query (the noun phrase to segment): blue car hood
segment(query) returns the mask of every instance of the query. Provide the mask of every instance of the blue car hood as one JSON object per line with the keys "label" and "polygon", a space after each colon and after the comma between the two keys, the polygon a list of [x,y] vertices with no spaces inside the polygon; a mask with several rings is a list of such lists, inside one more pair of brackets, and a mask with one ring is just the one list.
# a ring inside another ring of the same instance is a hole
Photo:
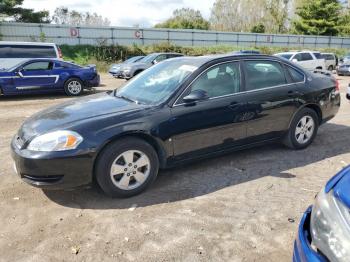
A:
{"label": "blue car hood", "polygon": [[350,165],[342,170],[331,179],[327,184],[325,189],[327,194],[331,190],[333,189],[333,193],[335,197],[336,197],[341,201],[349,208],[350,208]]}
{"label": "blue car hood", "polygon": [[90,95],[85,97],[72,100],[44,110],[33,115],[24,122],[18,134],[21,137],[25,140],[29,140],[34,136],[62,128],[63,129],[68,126],[73,126],[81,121],[99,117],[105,117],[109,115],[120,115],[145,109],[147,106],[134,103],[114,96],[113,93],[101,93],[103,94]]}

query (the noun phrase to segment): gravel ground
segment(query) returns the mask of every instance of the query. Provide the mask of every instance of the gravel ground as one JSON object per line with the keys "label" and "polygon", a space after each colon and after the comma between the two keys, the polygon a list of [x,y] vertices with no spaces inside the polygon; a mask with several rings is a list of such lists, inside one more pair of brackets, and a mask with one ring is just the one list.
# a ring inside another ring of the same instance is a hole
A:
{"label": "gravel ground", "polygon": [[[345,88],[350,78],[341,77],[342,103],[341,110],[333,120],[320,128],[319,133],[312,146],[302,151],[293,151],[279,145],[269,145],[191,164],[162,172],[151,189],[139,196],[128,199],[108,199],[95,187],[71,191],[44,191],[26,185],[14,174],[9,147],[10,140],[25,118],[44,108],[71,99],[63,96],[32,96],[28,97],[0,98],[0,207],[0,261],[183,261],[291,261],[293,243],[297,230],[298,222],[304,211],[313,201],[314,196],[330,177],[350,161],[350,104],[345,98]],[[121,85],[124,81],[114,79],[106,75],[102,75],[103,86],[97,90],[108,90]]]}

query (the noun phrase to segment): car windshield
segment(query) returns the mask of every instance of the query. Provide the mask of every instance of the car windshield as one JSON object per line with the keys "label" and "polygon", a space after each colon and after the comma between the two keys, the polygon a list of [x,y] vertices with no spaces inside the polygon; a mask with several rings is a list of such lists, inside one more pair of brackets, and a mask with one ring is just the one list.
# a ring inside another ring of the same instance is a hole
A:
{"label": "car windshield", "polygon": [[288,60],[293,56],[293,54],[281,53],[276,55],[283,58],[284,58]]}
{"label": "car windshield", "polygon": [[143,58],[141,57],[143,56],[134,56],[136,57],[132,57],[124,61],[126,63],[132,63],[137,61]]}
{"label": "car windshield", "polygon": [[140,60],[138,61],[141,62],[146,63],[150,63],[159,55],[157,54],[151,54],[146,56]]}
{"label": "car windshield", "polygon": [[22,65],[24,62],[23,61],[19,63],[18,63],[15,65],[9,68],[5,68],[6,71],[13,71]]}
{"label": "car windshield", "polygon": [[180,60],[166,61],[156,65],[143,72],[128,82],[125,86],[115,91],[115,95],[134,102],[150,105],[157,105],[167,100],[185,79],[201,65],[199,60],[182,59]]}

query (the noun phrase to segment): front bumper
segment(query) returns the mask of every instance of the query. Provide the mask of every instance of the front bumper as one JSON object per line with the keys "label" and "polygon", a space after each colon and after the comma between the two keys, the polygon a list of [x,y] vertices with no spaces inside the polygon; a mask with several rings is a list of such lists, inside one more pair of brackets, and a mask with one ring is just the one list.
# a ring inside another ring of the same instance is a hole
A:
{"label": "front bumper", "polygon": [[97,74],[96,75],[93,79],[85,81],[85,83],[84,83],[87,88],[97,87],[100,86],[100,76],[101,75]]}
{"label": "front bumper", "polygon": [[299,225],[298,233],[294,245],[293,258],[293,262],[327,262],[328,260],[322,255],[312,249],[311,244],[310,222],[312,207],[310,206],[304,214]]}
{"label": "front bumper", "polygon": [[92,182],[93,162],[94,157],[93,154],[80,152],[75,150],[58,152],[35,152],[24,149],[19,149],[14,139],[11,144],[11,152],[17,175],[25,182],[33,186],[45,189],[66,189],[73,188],[88,184]]}
{"label": "front bumper", "polygon": [[119,70],[115,70],[117,71],[109,71],[109,72],[113,77],[120,78],[122,77],[122,72]]}
{"label": "front bumper", "polygon": [[339,75],[350,76],[350,71],[348,70],[337,70],[337,74]]}

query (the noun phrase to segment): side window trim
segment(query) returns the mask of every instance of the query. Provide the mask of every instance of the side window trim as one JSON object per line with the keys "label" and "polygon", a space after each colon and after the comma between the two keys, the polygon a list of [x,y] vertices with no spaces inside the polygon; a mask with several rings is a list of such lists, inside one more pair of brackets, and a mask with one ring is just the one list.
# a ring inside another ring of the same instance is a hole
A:
{"label": "side window trim", "polygon": [[172,106],[170,107],[174,107],[183,105],[186,103],[178,103],[179,101],[192,85],[195,81],[214,67],[217,66],[224,64],[233,63],[238,63],[239,70],[240,74],[240,91],[236,93],[221,96],[213,97],[212,97],[207,100],[202,102],[205,102],[209,100],[209,101],[215,99],[231,96],[232,96],[243,93],[242,89],[243,85],[243,78],[241,64],[240,60],[236,59],[237,60],[233,60],[217,63],[207,68],[195,77],[186,87],[176,99]]}
{"label": "side window trim", "polygon": [[[290,84],[294,84],[305,83],[306,81],[306,75],[301,71],[297,68],[290,65],[284,64],[284,69],[285,67],[286,75],[287,73],[291,81]],[[296,82],[292,82],[294,81],[292,76],[289,70],[287,69],[290,68],[297,71],[298,72],[303,75],[303,81]]]}

